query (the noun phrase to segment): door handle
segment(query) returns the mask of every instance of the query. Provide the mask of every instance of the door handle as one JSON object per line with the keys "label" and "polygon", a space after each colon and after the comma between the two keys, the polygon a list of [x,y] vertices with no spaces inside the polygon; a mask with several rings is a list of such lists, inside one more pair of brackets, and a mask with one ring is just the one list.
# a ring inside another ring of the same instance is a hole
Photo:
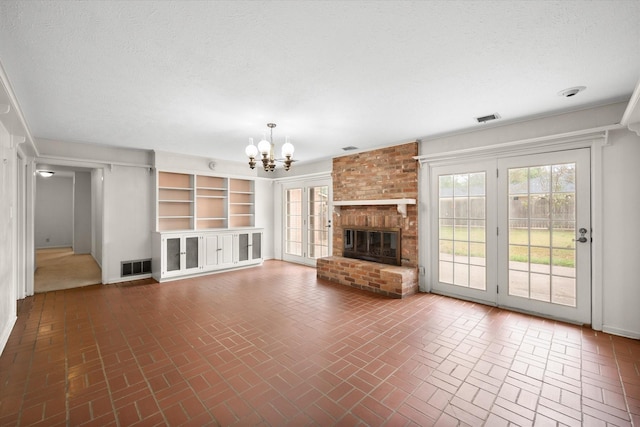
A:
{"label": "door handle", "polygon": [[580,237],[576,239],[573,239],[573,241],[584,243],[588,241],[588,238],[584,236],[587,232],[587,229],[585,228],[581,228],[577,231],[580,233]]}

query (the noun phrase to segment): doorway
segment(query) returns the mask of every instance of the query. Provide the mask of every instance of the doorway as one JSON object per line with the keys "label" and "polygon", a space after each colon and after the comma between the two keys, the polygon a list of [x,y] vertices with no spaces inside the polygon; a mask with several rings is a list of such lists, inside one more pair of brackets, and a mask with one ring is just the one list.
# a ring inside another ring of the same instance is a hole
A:
{"label": "doorway", "polygon": [[542,153],[434,167],[431,172],[431,204],[434,214],[430,222],[432,241],[430,247],[433,254],[431,280],[433,291],[462,298],[578,323],[591,323],[591,285],[590,152],[588,148]]}
{"label": "doorway", "polygon": [[101,225],[97,219],[94,199],[101,193],[95,187],[103,182],[96,179],[93,169],[66,166],[40,165],[36,169],[41,170],[45,169],[53,173],[46,177],[36,173],[35,187],[34,243],[35,253],[34,293],[41,293],[102,283],[102,271],[93,250],[95,229]]}
{"label": "doorway", "polygon": [[283,189],[284,193],[283,197],[285,208],[283,260],[309,265],[315,267],[317,258],[329,256],[331,252],[331,227],[330,202],[332,198],[330,180],[318,180],[306,182],[286,184]]}

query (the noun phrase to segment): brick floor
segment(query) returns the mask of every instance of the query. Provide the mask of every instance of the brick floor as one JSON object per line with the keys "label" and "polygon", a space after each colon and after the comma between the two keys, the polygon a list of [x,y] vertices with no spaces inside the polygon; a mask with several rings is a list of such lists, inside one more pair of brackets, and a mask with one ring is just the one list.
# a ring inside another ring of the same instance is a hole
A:
{"label": "brick floor", "polygon": [[315,269],[269,260],[262,267],[161,284],[149,280],[37,294],[20,303],[18,320],[0,360],[0,425],[93,426],[215,425],[270,426],[340,425],[344,426],[511,425],[625,426],[640,425],[640,342],[548,320],[430,294],[418,294],[399,301],[317,280]]}

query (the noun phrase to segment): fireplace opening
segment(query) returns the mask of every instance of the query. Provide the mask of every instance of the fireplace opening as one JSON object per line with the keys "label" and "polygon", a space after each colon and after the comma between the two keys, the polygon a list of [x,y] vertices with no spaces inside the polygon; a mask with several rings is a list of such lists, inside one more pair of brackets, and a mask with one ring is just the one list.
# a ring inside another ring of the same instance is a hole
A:
{"label": "fireplace opening", "polygon": [[345,257],[365,260],[393,265],[401,265],[400,229],[362,229],[348,228],[344,230],[343,247],[343,256]]}

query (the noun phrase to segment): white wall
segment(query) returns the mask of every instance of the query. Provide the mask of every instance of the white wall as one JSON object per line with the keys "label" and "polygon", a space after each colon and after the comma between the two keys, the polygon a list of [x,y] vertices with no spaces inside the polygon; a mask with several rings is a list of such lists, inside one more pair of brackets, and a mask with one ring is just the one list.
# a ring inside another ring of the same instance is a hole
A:
{"label": "white wall", "polygon": [[262,247],[263,251],[262,255],[264,259],[274,259],[274,208],[274,186],[271,180],[257,179],[255,183],[255,226],[264,229],[263,236]]}
{"label": "white wall", "polygon": [[93,169],[91,173],[91,197],[92,225],[92,243],[91,254],[98,264],[98,265],[102,266],[103,231],[103,169]]}
{"label": "white wall", "polygon": [[15,166],[17,158],[15,149],[11,148],[11,136],[0,121],[0,256],[0,351],[4,348],[16,319],[16,301],[17,293],[15,282],[16,280],[14,266],[16,260],[14,236],[16,224],[14,212],[16,203],[16,179]]}
{"label": "white wall", "polygon": [[37,177],[36,183],[35,228],[35,248],[71,247],[73,243],[73,176],[56,174],[48,178]]}
{"label": "white wall", "polygon": [[326,158],[315,161],[299,163],[295,162],[292,166],[289,171],[285,171],[279,164],[274,173],[265,173],[262,169],[258,175],[269,178],[284,179],[298,177],[302,177],[315,174],[331,173],[333,164],[333,158]]}
{"label": "white wall", "polygon": [[[638,211],[640,207],[640,191],[638,187],[640,171],[636,164],[640,158],[640,137],[626,129],[609,132],[610,145],[602,148],[603,200],[602,207],[603,231],[594,230],[594,236],[600,233],[603,237],[603,285],[602,294],[593,294],[593,305],[602,305],[602,330],[640,339],[640,311],[637,306],[640,299],[640,281],[636,266],[640,256],[640,230],[637,226]],[[490,128],[479,127],[479,131],[425,140],[420,144],[420,155],[426,155],[482,147],[590,129],[597,127],[618,124],[626,107],[625,103],[611,105]],[[420,193],[422,210],[427,196],[426,189],[421,188]]]}
{"label": "white wall", "polygon": [[421,155],[481,147],[539,137],[551,135],[555,135],[619,123],[627,105],[626,103],[617,103],[596,108],[582,110],[503,125],[498,124],[492,125],[478,125],[475,131],[459,134],[434,138],[423,138],[419,148]]}
{"label": "white wall", "polygon": [[73,207],[74,211],[73,220],[74,231],[73,232],[73,249],[75,254],[87,254],[91,253],[92,243],[92,211],[91,188],[91,174],[88,172],[75,172],[74,181],[74,190]]}
{"label": "white wall", "polygon": [[152,211],[154,188],[154,176],[148,168],[120,166],[115,166],[104,171],[104,203],[103,207],[104,225],[102,263],[102,277],[103,283],[114,283],[123,281],[120,269],[121,261],[127,261],[151,258],[151,232],[155,223],[152,217]]}
{"label": "white wall", "polygon": [[609,146],[603,148],[604,185],[603,206],[604,228],[602,232],[604,241],[603,254],[603,288],[604,292],[603,303],[603,330],[609,332],[640,339],[640,275],[637,268],[640,257],[640,227],[638,219],[640,215],[640,169],[637,164],[640,159],[640,137],[630,131],[622,130],[609,133]]}

